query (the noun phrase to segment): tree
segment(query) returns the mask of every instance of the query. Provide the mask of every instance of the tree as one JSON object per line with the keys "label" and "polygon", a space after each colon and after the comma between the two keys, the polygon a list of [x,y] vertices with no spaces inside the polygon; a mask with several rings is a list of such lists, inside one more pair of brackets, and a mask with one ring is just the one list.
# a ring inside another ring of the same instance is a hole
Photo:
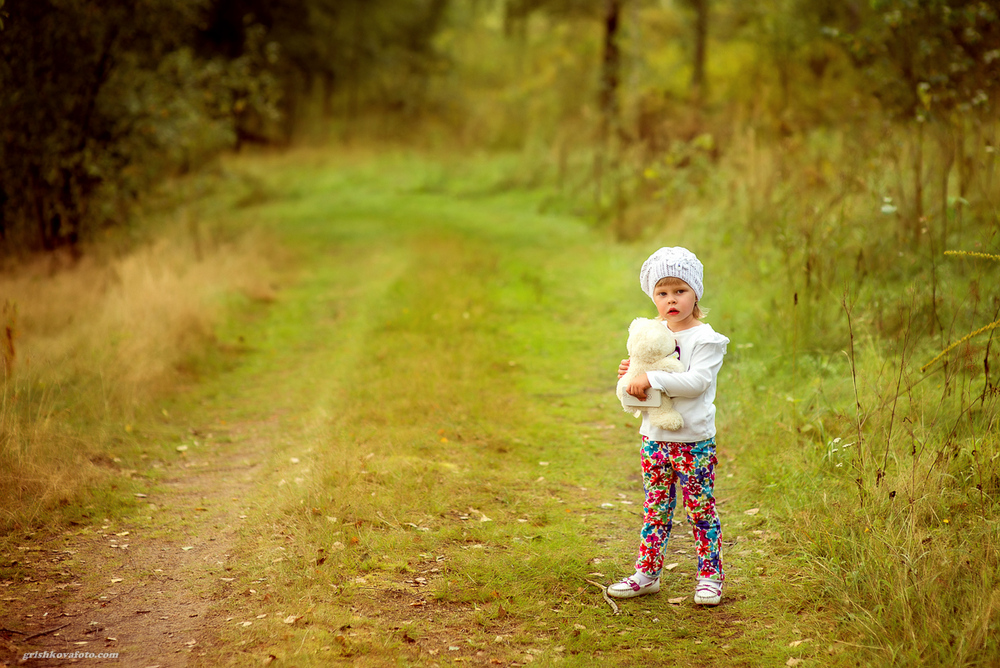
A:
{"label": "tree", "polygon": [[612,135],[620,133],[621,127],[619,93],[619,86],[621,79],[621,50],[619,45],[622,11],[626,0],[507,0],[505,6],[505,22],[508,32],[516,31],[513,27],[522,25],[532,13],[543,12],[555,17],[568,17],[593,19],[600,22],[603,28],[602,51],[601,60],[598,70],[598,107],[601,112],[601,136],[603,142]]}
{"label": "tree", "polygon": [[51,250],[64,245],[74,248],[99,225],[120,220],[130,201],[163,174],[233,142],[232,119],[242,110],[253,106],[265,113],[273,101],[263,56],[209,61],[196,59],[189,48],[206,0],[13,0],[6,5],[10,15],[0,36],[0,163],[0,248],[9,253],[24,250]]}
{"label": "tree", "polygon": [[978,0],[873,0],[868,15],[855,28],[835,26],[830,32],[839,37],[856,63],[864,72],[876,95],[888,111],[900,118],[926,117],[931,113],[945,113],[954,109],[969,111],[995,106],[1000,88],[1000,7],[995,3]]}
{"label": "tree", "polygon": [[683,0],[695,13],[694,27],[694,45],[692,57],[692,70],[691,91],[693,99],[698,102],[704,99],[707,91],[707,83],[705,66],[707,58],[708,28],[709,22],[709,0]]}
{"label": "tree", "polygon": [[278,44],[282,56],[280,71],[283,93],[283,110],[288,121],[285,132],[290,134],[300,101],[320,83],[323,87],[329,113],[329,97],[341,94],[347,98],[349,113],[356,113],[364,98],[383,106],[399,108],[413,105],[423,83],[438,61],[432,40],[445,21],[448,0],[210,0],[207,23],[198,36],[198,51],[206,56],[237,57],[245,52],[248,26],[259,25],[265,29],[269,40]]}

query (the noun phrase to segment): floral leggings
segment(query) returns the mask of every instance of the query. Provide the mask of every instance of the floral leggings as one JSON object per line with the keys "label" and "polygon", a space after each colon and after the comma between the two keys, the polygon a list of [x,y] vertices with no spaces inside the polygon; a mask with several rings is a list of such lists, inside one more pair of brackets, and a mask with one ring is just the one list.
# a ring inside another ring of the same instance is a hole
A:
{"label": "floral leggings", "polygon": [[635,569],[651,577],[659,577],[663,567],[665,549],[670,536],[676,500],[676,488],[678,481],[682,488],[684,505],[688,514],[696,545],[698,565],[698,577],[724,582],[721,551],[721,524],[716,510],[713,490],[715,478],[716,452],[714,439],[693,443],[679,443],[652,441],[643,436],[641,458],[643,485],[645,493],[644,516],[639,554]]}

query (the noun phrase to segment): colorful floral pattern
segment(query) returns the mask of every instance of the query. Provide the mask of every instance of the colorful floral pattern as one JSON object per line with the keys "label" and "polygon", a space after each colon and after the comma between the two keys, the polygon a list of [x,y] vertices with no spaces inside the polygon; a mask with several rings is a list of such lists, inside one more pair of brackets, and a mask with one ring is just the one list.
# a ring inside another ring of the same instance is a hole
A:
{"label": "colorful floral pattern", "polygon": [[640,549],[635,568],[650,577],[659,577],[663,566],[664,552],[671,532],[676,499],[676,489],[678,482],[682,489],[684,505],[693,531],[698,559],[698,576],[722,582],[724,578],[721,549],[721,525],[716,511],[714,495],[715,468],[717,461],[714,439],[697,443],[679,443],[652,441],[643,436],[641,458],[643,485],[645,493],[644,514]]}

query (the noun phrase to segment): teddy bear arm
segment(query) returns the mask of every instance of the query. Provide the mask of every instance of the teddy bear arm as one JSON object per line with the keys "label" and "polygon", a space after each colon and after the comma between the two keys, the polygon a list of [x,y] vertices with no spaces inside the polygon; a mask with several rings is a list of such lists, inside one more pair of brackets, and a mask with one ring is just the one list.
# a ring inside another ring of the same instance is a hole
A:
{"label": "teddy bear arm", "polygon": [[682,372],[686,370],[685,366],[677,359],[673,357],[665,357],[658,363],[659,370],[676,373],[677,372]]}

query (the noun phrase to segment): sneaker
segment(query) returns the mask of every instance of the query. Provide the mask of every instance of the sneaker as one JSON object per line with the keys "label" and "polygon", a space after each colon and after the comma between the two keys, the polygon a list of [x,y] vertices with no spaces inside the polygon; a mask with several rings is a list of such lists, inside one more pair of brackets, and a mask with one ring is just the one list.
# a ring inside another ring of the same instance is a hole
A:
{"label": "sneaker", "polygon": [[614,598],[628,598],[657,593],[660,589],[660,582],[659,578],[652,580],[645,585],[640,585],[631,577],[627,577],[622,580],[607,587],[607,595]]}
{"label": "sneaker", "polygon": [[696,587],[693,602],[698,605],[711,606],[720,605],[722,594],[722,586],[719,582],[706,578],[700,578]]}

